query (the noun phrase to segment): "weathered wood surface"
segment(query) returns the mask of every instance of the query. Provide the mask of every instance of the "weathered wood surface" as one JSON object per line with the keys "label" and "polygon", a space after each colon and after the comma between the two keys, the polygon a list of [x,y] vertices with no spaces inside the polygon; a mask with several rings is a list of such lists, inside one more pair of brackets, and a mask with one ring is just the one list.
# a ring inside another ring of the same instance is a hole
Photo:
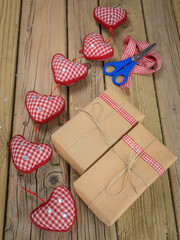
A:
{"label": "weathered wood surface", "polygon": [[9,1],[5,1],[1,0],[0,3],[0,58],[0,239],[2,239],[4,222],[4,214],[6,206],[6,197],[7,177],[9,161],[9,152],[8,143],[10,139],[12,122],[13,103],[14,95],[15,78],[16,64],[17,51],[19,26],[20,10],[21,0],[15,1],[11,0]]}
{"label": "weathered wood surface", "polygon": [[174,12],[175,16],[176,22],[175,24],[177,25],[177,29],[180,37],[180,1],[178,0],[172,0],[172,6],[170,7],[171,11],[171,15],[173,15]]}
{"label": "weathered wood surface", "polygon": [[[160,180],[155,182],[117,222],[118,239],[121,239],[123,235],[125,239],[153,239],[164,239],[173,239],[171,240],[177,239],[177,235],[170,189],[167,171]],[[134,75],[132,81],[130,91],[123,90],[124,95],[140,109],[145,115],[144,125],[159,139],[162,140],[161,129],[158,111],[158,106],[156,100],[153,78],[153,75]],[[126,35],[129,35],[138,41],[147,40],[145,29],[146,26],[143,20],[141,1],[139,0],[133,1],[121,1],[121,6],[127,10],[128,14],[128,21],[121,26],[119,30],[115,30],[112,42],[115,52],[112,60],[118,61],[122,55],[123,49],[122,43],[123,39]],[[117,1],[111,2],[113,1],[100,1],[101,5],[108,5],[112,4],[116,7]],[[112,84],[111,77],[105,77],[107,87]],[[103,30],[102,32],[105,37],[107,36],[107,31]],[[139,229],[139,223],[141,226],[141,232]],[[153,38],[149,43],[153,43]],[[157,44],[160,39],[156,39]],[[157,49],[157,51],[161,49]]]}
{"label": "weathered wood surface", "polygon": [[[143,1],[139,0],[130,1],[104,0],[97,1],[65,0],[44,1],[40,0],[24,0],[22,5],[20,38],[19,42],[18,67],[15,100],[13,131],[12,135],[21,134],[30,140],[34,140],[34,124],[27,114],[24,104],[25,94],[30,90],[35,90],[41,93],[49,94],[55,85],[50,67],[51,59],[54,53],[60,52],[71,59],[79,55],[78,50],[82,48],[83,38],[89,33],[96,31],[101,32],[106,39],[108,32],[99,26],[93,19],[93,10],[98,4],[106,6],[116,6],[120,3],[128,12],[128,21],[114,31],[113,40],[109,43],[115,48],[115,54],[112,60],[119,60],[122,54],[122,41],[124,36],[128,34],[137,40],[147,40],[151,43],[156,41],[158,45],[157,49],[163,57],[163,68],[153,76],[146,76],[134,75],[130,91],[122,91],[126,97],[138,107],[146,116],[144,124],[158,139],[163,140],[170,149],[177,154],[179,153],[178,145],[179,122],[179,107],[178,92],[179,88],[178,76],[179,66],[177,53],[179,44],[177,34],[178,21],[179,15],[174,6],[178,6],[178,1],[162,0]],[[156,239],[154,240],[177,239],[175,214],[177,219],[177,226],[179,230],[179,178],[178,174],[179,162],[170,169],[171,182],[167,172],[148,189],[126,213],[110,228],[105,227],[92,213],[76,194],[73,187],[74,180],[78,178],[77,173],[66,164],[54,151],[53,157],[50,162],[33,173],[23,177],[22,184],[28,189],[35,192],[46,201],[55,186],[61,185],[64,178],[66,186],[70,187],[75,198],[78,213],[76,222],[73,228],[75,239],[84,240],[115,240]],[[29,216],[30,212],[40,204],[39,200],[34,196],[28,194],[21,189],[17,172],[12,164],[10,163],[8,196],[7,200],[6,223],[4,235],[4,239],[67,239],[71,238],[71,233],[53,233],[40,230],[31,223]],[[44,125],[39,127],[38,142],[43,142],[52,145],[50,138],[51,134],[68,119],[76,114],[75,107],[84,107],[103,90],[112,84],[110,77],[103,77],[102,70],[102,62],[90,61],[78,58],[77,62],[90,63],[89,75],[83,80],[69,87],[59,87],[54,94],[60,95],[66,99],[66,110],[61,116]],[[171,193],[171,185],[175,208],[173,209]],[[10,136],[5,132],[6,137]],[[4,193],[5,187],[1,192]],[[171,126],[174,126],[173,132]]]}
{"label": "weathered wood surface", "polygon": [[[60,5],[59,0],[49,1],[40,0],[34,1],[24,0],[22,7],[21,26],[19,46],[18,67],[15,100],[14,120],[13,129],[13,135],[17,134],[21,134],[29,140],[34,141],[34,129],[35,125],[29,116],[25,108],[24,101],[26,93],[30,90],[35,90],[40,93],[48,95],[55,86],[51,69],[51,60],[53,55],[59,51],[66,55],[66,47],[67,43],[66,32],[66,2],[62,0]],[[5,239],[9,240],[14,239],[21,240],[34,239],[68,239],[69,233],[57,233],[41,231],[31,223],[29,215],[31,211],[41,203],[35,196],[29,194],[22,190],[17,172],[11,162],[9,177],[8,202],[6,217]],[[54,152],[51,161],[31,174],[23,176],[22,184],[28,189],[35,192],[45,200],[48,198],[54,187],[62,184],[63,175],[62,166],[64,167],[67,187],[68,183],[67,164]],[[67,108],[60,118],[56,118],[47,124],[38,127],[38,142],[43,142],[52,145],[50,138],[52,133],[62,124],[66,121]],[[55,93],[62,96],[67,100],[67,88],[58,88]]]}
{"label": "weathered wood surface", "polygon": [[[180,89],[180,82],[179,78],[180,74],[180,45],[177,27],[176,22],[179,18],[179,13],[176,12],[177,8],[173,8],[172,2],[165,0],[166,1],[157,0],[155,4],[150,1],[143,1],[143,6],[147,32],[147,36],[149,41],[154,41],[158,43],[158,48],[162,55],[162,61],[163,63],[162,70],[155,74],[155,84],[157,99],[159,106],[163,138],[165,144],[178,156],[180,156],[180,95],[179,97]],[[178,159],[174,165],[170,168],[170,172],[171,184],[172,190],[178,231],[179,238],[180,236],[180,189],[179,185],[180,181],[180,159]],[[151,16],[150,12],[153,12],[153,17]]]}
{"label": "weathered wood surface", "polygon": [[[94,7],[98,4],[97,0],[90,1],[72,0],[68,0],[68,57],[71,59],[79,55],[78,50],[82,48],[83,38],[88,34],[95,31],[99,32],[100,28],[98,24],[94,21],[93,16],[93,11]],[[98,94],[104,90],[104,83],[102,71],[102,62],[92,61],[91,63],[90,61],[91,67],[89,70],[88,75],[85,79],[71,86],[69,90],[69,109],[70,117],[72,117],[76,114],[75,107],[84,107],[95,98]],[[79,198],[76,194],[73,187],[73,183],[78,177],[77,173],[73,170],[71,170],[71,177],[70,175],[71,183],[71,189],[73,193],[76,197],[75,198],[79,210],[76,224],[74,227],[75,239],[85,239],[89,240],[94,239],[116,239],[115,227],[107,228],[98,220],[96,218],[88,208]],[[84,59],[80,62],[89,62]]]}

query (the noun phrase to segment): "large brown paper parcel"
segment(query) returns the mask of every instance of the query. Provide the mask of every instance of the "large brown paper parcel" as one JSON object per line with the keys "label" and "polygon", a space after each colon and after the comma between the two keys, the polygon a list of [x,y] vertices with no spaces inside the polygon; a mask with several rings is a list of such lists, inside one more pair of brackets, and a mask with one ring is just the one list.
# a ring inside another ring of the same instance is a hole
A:
{"label": "large brown paper parcel", "polygon": [[[124,137],[112,148],[76,181],[74,183],[75,190],[80,197],[100,220],[108,226],[112,225],[133,203],[145,190],[150,185],[161,175],[156,170],[135,153],[127,143],[123,141]],[[143,150],[161,166],[166,170],[168,168],[176,161],[176,157],[145,128],[140,124],[137,124],[127,135],[140,145]],[[135,159],[129,171],[130,175],[127,174],[126,165],[123,160],[130,164],[130,157],[131,161]],[[126,176],[128,181],[124,184],[125,178]],[[125,190],[123,192],[123,185]]]}
{"label": "large brown paper parcel", "polygon": [[[82,109],[78,111],[80,112],[52,135],[52,141],[58,153],[81,175],[92,165],[115,143],[127,132],[134,126],[131,124],[110,106],[103,100],[99,97],[97,97],[84,109],[86,112]],[[138,122],[143,120],[144,115],[141,113],[131,104],[122,96],[121,89],[113,88],[112,87],[103,92],[103,93],[107,95],[122,108],[131,116]],[[92,120],[91,116],[95,119],[96,123]],[[97,124],[99,127],[98,129]]]}

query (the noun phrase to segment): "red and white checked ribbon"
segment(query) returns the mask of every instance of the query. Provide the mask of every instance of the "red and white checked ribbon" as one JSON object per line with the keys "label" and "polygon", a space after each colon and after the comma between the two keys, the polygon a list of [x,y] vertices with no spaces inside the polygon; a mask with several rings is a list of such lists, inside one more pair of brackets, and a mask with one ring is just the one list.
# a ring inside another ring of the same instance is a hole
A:
{"label": "red and white checked ribbon", "polygon": [[[130,87],[132,76],[133,73],[138,74],[151,74],[157,71],[161,68],[161,58],[160,54],[156,52],[154,50],[152,51],[140,60],[139,60],[137,65],[133,68],[129,75],[127,82],[123,85],[120,85],[121,88],[129,89]],[[148,42],[144,41],[136,41],[133,39],[128,35],[124,37],[123,42],[124,52],[121,58],[121,60],[124,60],[130,57],[132,57],[146,48],[151,45]],[[157,65],[155,69],[152,69],[153,65],[154,67],[157,62]],[[123,77],[122,77],[123,79],[125,78]]]}
{"label": "red and white checked ribbon", "polygon": [[101,93],[98,97],[102,99],[103,100],[118,113],[125,119],[133,126],[135,126],[137,123],[136,119],[135,119],[127,112],[113,100],[107,95],[105,93]]}
{"label": "red and white checked ribbon", "polygon": [[152,167],[161,175],[163,174],[165,170],[164,169],[159,163],[150,156],[135,142],[134,141],[129,135],[125,135],[122,139],[122,140],[129,145],[127,146],[131,146],[132,149],[146,162]]}

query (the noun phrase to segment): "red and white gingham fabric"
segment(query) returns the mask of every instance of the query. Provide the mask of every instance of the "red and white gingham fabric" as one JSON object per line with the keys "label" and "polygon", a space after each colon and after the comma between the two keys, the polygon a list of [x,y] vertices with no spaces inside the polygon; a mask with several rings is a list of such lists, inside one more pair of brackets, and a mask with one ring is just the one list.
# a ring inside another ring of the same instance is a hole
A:
{"label": "red and white gingham fabric", "polygon": [[57,231],[61,232],[68,231],[69,228],[74,224],[76,216],[76,208],[74,200],[72,195],[68,188],[64,186],[59,186],[53,191],[48,201],[42,204],[37,208],[33,210],[30,216],[32,222],[38,227],[45,230],[52,231]]}
{"label": "red and white gingham fabric", "polygon": [[22,136],[20,135],[16,135],[11,139],[10,144],[10,150],[13,163],[17,170],[24,173],[30,173],[46,163],[51,159],[53,150],[52,149],[49,145],[45,144],[37,144],[29,141]]}
{"label": "red and white gingham fabric", "polygon": [[34,91],[29,91],[26,95],[25,102],[26,108],[29,114],[33,121],[40,124],[45,123],[59,115],[61,113],[62,113],[65,107],[65,101],[62,97],[49,95],[42,95]]}
{"label": "red and white gingham fabric", "polygon": [[135,126],[137,123],[136,119],[135,119],[127,112],[121,107],[113,100],[107,95],[106,94],[102,92],[98,97],[102,99],[103,100],[118,113],[133,126]]}
{"label": "red and white gingham fabric", "polygon": [[56,53],[52,59],[52,63],[51,64],[55,82],[58,83],[60,83],[60,85],[64,85],[66,86],[76,82],[86,77],[88,73],[88,68],[86,65],[77,63],[71,61],[66,58],[61,54],[58,53],[57,55]]}
{"label": "red and white gingham fabric", "polygon": [[111,28],[115,29],[116,28],[121,24],[125,22],[127,19],[127,13],[125,9],[119,8],[98,6],[94,9],[94,13],[93,14],[96,21],[100,24],[107,29]]}
{"label": "red and white gingham fabric", "polygon": [[85,58],[89,60],[105,60],[109,59],[113,56],[114,52],[114,50],[112,47],[105,43],[104,39],[103,39],[102,35],[96,32],[92,32],[94,33],[89,34],[84,38],[83,43],[83,47],[82,51]]}
{"label": "red and white gingham fabric", "polygon": [[[129,89],[130,87],[132,75],[133,73],[138,74],[151,74],[157,71],[161,68],[161,58],[160,54],[156,52],[154,50],[152,51],[140,60],[139,60],[137,65],[134,67],[130,73],[127,81],[124,85],[120,85],[121,88]],[[121,60],[128,59],[126,58],[132,57],[146,48],[151,45],[148,42],[144,41],[137,41],[137,42],[128,35],[123,39],[123,42],[124,52],[121,58]],[[156,63],[157,65],[155,69],[153,69],[151,68],[155,66]],[[124,77],[121,78],[124,79]]]}
{"label": "red and white gingham fabric", "polygon": [[[135,142],[134,141],[129,135],[126,135],[121,139],[130,146],[140,157],[152,167],[161,175],[163,174],[165,170],[164,169],[159,163],[150,156]],[[133,147],[132,145],[133,143]]]}

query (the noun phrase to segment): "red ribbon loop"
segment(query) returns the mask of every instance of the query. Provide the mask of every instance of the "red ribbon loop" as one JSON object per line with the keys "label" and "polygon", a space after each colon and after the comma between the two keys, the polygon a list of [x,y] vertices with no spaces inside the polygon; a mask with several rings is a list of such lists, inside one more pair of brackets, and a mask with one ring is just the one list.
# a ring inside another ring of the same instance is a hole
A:
{"label": "red ribbon loop", "polygon": [[[161,68],[161,58],[160,54],[153,50],[140,60],[139,60],[137,65],[134,67],[129,75],[127,82],[125,84],[120,86],[122,88],[129,89],[130,87],[132,76],[133,73],[138,74],[151,74],[157,71]],[[146,48],[151,45],[147,42],[145,41],[136,41],[133,39],[128,35],[124,37],[123,42],[124,52],[121,58],[121,60],[128,59],[126,58],[132,57]],[[154,69],[151,68],[155,66],[155,64],[157,64],[156,68],[152,68]]]}

